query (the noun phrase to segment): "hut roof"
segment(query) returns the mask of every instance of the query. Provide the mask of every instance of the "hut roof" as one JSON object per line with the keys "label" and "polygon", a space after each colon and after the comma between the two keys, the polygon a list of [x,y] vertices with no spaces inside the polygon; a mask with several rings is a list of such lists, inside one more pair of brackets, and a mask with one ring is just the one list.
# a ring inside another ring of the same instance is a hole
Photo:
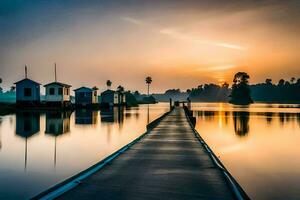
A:
{"label": "hut roof", "polygon": [[64,87],[69,88],[72,86],[64,83],[56,82],[52,82],[50,83],[43,86],[46,87],[47,87],[51,85],[56,85]]}
{"label": "hut roof", "polygon": [[33,84],[40,85],[41,85],[41,84],[30,79],[26,78],[24,79],[23,79],[14,83],[14,84],[18,84],[26,81],[27,82],[29,82]]}
{"label": "hut roof", "polygon": [[81,90],[82,91],[93,92],[93,89],[86,87],[81,87],[74,90],[76,93],[76,91],[80,91]]}
{"label": "hut roof", "polygon": [[105,91],[100,94],[103,95],[110,93],[115,93],[115,91],[113,90],[108,89],[106,90]]}

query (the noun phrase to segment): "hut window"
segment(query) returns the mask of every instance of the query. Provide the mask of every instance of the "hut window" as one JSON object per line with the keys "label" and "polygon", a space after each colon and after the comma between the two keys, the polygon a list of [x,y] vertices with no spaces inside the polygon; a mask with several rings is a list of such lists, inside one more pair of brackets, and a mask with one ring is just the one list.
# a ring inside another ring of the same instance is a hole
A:
{"label": "hut window", "polygon": [[85,98],[85,93],[83,92],[79,92],[79,97],[83,98],[84,96]]}
{"label": "hut window", "polygon": [[64,93],[65,95],[69,95],[69,89],[67,88],[65,88]]}
{"label": "hut window", "polygon": [[61,95],[63,94],[63,89],[61,88],[58,89],[58,94]]}
{"label": "hut window", "polygon": [[25,97],[29,97],[32,96],[32,92],[31,88],[24,88],[24,95]]}
{"label": "hut window", "polygon": [[49,95],[54,95],[55,93],[55,88],[50,88],[49,91]]}

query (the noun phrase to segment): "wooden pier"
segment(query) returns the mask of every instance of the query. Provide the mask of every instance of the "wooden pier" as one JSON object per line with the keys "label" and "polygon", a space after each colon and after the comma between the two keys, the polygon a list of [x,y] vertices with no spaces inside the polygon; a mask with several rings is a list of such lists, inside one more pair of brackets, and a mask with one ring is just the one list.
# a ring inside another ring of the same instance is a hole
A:
{"label": "wooden pier", "polygon": [[[139,141],[121,154],[112,160],[101,169],[83,179],[77,186],[66,192],[61,192],[57,199],[158,199],[217,199],[221,200],[230,199],[249,199],[235,181],[230,180],[230,174],[217,163],[203,143],[196,134],[187,117],[183,109],[177,107],[163,118],[160,122]],[[40,196],[42,200],[45,196]]]}

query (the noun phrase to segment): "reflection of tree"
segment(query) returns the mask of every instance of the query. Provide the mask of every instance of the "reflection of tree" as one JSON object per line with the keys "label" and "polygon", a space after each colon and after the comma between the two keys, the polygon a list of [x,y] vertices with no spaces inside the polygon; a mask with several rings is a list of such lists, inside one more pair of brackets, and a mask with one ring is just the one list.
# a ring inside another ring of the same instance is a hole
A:
{"label": "reflection of tree", "polygon": [[249,112],[233,112],[233,117],[235,133],[239,136],[246,136],[248,134],[249,130]]}
{"label": "reflection of tree", "polygon": [[273,118],[273,114],[275,114],[271,112],[267,112],[265,113],[267,124],[271,124]]}
{"label": "reflection of tree", "polygon": [[284,115],[284,113],[279,113],[279,120],[281,124],[282,125],[283,125],[285,120]]}
{"label": "reflection of tree", "polygon": [[224,116],[225,120],[225,125],[228,125],[228,120],[230,112],[229,111],[225,111],[224,114],[225,118]]}

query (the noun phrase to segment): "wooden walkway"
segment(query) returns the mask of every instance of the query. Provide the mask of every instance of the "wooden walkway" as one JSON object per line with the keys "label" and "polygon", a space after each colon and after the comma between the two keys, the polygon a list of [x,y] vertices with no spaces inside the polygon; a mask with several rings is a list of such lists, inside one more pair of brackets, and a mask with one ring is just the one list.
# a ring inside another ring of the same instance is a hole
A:
{"label": "wooden walkway", "polygon": [[160,122],[158,126],[148,133],[144,138],[99,171],[82,181],[80,185],[59,197],[59,199],[106,199],[110,200],[121,199],[162,199],[166,200],[183,199],[235,199],[235,198],[222,171],[216,166],[204,148],[195,136],[182,108],[176,108]]}

